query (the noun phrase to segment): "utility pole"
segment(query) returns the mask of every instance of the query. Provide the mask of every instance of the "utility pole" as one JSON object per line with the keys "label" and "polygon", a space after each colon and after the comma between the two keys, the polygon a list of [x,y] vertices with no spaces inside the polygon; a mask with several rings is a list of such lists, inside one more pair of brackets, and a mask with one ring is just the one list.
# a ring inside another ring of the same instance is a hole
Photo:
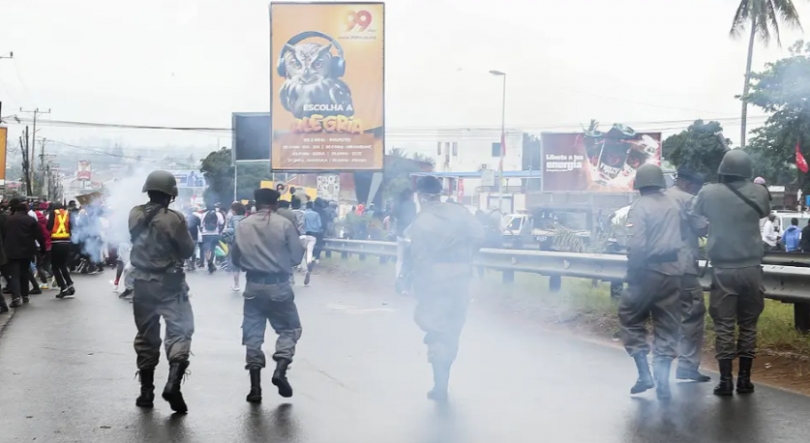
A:
{"label": "utility pole", "polygon": [[42,111],[38,108],[31,110],[27,111],[20,107],[20,113],[31,113],[33,116],[33,131],[32,144],[30,152],[31,157],[30,160],[29,171],[31,175],[30,181],[32,190],[35,188],[34,183],[34,177],[36,154],[36,137],[37,131],[36,127],[37,123],[37,119],[40,114],[48,114],[52,112],[50,108],[46,111]]}

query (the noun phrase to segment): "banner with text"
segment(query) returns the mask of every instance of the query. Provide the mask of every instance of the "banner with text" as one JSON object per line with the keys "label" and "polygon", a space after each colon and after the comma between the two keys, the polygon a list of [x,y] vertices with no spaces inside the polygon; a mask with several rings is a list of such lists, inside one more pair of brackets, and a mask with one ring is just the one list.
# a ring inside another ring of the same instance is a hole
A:
{"label": "banner with text", "polygon": [[271,158],[273,170],[382,170],[384,157],[384,4],[377,3],[271,3],[271,58],[276,65],[271,77]]}
{"label": "banner with text", "polygon": [[6,175],[7,134],[7,127],[0,127],[0,185],[5,185]]}
{"label": "banner with text", "polygon": [[547,192],[560,191],[622,192],[632,191],[636,170],[639,166],[649,163],[660,165],[661,151],[661,133],[637,133],[626,127],[624,131],[611,131],[607,133],[588,134],[580,133],[545,133],[541,134],[542,144],[542,189]]}

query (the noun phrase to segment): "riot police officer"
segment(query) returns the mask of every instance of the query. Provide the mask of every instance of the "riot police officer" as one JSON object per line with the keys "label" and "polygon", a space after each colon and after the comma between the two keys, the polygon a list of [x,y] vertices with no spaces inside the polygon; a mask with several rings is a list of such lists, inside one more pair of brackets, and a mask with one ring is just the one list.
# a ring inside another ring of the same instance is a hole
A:
{"label": "riot police officer", "polygon": [[[634,187],[642,195],[632,206],[627,216],[628,246],[628,264],[627,275],[628,289],[622,296],[618,310],[623,342],[628,354],[634,358],[638,372],[638,379],[631,389],[631,394],[637,394],[655,387],[658,398],[664,400],[670,398],[669,378],[672,360],[677,356],[678,333],[681,321],[680,308],[680,279],[684,272],[677,256],[682,246],[680,223],[680,210],[677,204],[661,192],[666,186],[662,171],[658,166],[647,164],[637,170]],[[655,332],[653,353],[654,381],[646,359],[650,349],[647,339],[646,323],[651,316]]]}
{"label": "riot police officer", "polygon": [[421,204],[421,210],[406,233],[410,240],[410,268],[412,272],[412,290],[417,303],[414,316],[416,324],[425,332],[424,342],[428,349],[428,358],[433,367],[434,387],[428,394],[428,398],[438,401],[446,400],[451,366],[457,355],[461,331],[466,318],[466,312],[469,301],[468,289],[472,274],[473,255],[484,242],[484,231],[480,224],[464,206],[453,203],[443,203],[439,200],[443,185],[436,177],[426,176],[417,181],[417,191]]}
{"label": "riot police officer", "polygon": [[149,174],[142,191],[147,193],[150,200],[147,204],[134,207],[129,215],[129,229],[132,241],[131,260],[134,283],[133,310],[137,333],[134,343],[142,392],[135,402],[138,407],[153,408],[154,392],[154,371],[159,361],[161,341],[160,330],[160,317],[166,322],[164,346],[170,366],[169,376],[162,395],[175,412],[187,413],[187,407],[180,389],[181,382],[188,367],[191,341],[194,330],[193,312],[188,297],[188,288],[183,271],[183,263],[192,255],[195,245],[189,233],[184,215],[167,207],[178,194],[175,176],[166,171],[158,170]]}
{"label": "riot police officer", "polygon": [[[707,218],[709,222],[707,253],[712,265],[712,288],[710,294],[710,314],[714,322],[716,337],[716,355],[720,370],[720,382],[713,392],[717,395],[724,396],[734,395],[733,360],[739,356],[739,374],[737,382],[737,393],[745,394],[754,392],[754,385],[750,382],[752,364],[756,353],[757,321],[764,308],[764,296],[761,263],[764,254],[758,220],[769,215],[771,210],[767,189],[750,181],[753,174],[751,157],[742,150],[736,149],[726,153],[718,169],[719,183],[706,186],[698,193],[694,206],[694,212]],[[735,326],[739,327],[739,336],[735,341]]]}
{"label": "riot police officer", "polygon": [[698,279],[700,253],[699,238],[707,236],[708,224],[706,218],[693,213],[692,208],[694,197],[703,186],[703,178],[695,172],[683,168],[678,170],[675,185],[666,191],[666,195],[679,205],[681,218],[681,230],[683,245],[679,253],[679,259],[684,270],[684,274],[681,280],[681,298],[682,316],[678,363],[676,374],[676,379],[707,382],[712,379],[698,371],[701,361],[705,326],[704,319],[706,310],[703,289]]}

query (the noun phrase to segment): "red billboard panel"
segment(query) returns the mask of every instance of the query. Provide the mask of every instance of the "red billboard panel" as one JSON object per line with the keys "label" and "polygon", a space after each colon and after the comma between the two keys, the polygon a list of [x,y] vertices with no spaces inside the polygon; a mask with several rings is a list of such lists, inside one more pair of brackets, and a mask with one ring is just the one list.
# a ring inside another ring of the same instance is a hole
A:
{"label": "red billboard panel", "polygon": [[632,192],[636,169],[642,165],[650,163],[660,165],[661,153],[661,133],[636,133],[627,127],[627,130],[593,134],[577,133],[545,133],[541,134],[542,144],[542,187],[544,192],[565,191],[612,192]]}

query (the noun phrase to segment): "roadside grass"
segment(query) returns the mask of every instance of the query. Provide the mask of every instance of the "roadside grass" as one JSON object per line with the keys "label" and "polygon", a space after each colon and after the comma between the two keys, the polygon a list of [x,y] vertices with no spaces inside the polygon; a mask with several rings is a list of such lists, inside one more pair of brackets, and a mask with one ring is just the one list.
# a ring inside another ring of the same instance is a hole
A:
{"label": "roadside grass", "polygon": [[[515,273],[515,281],[511,284],[503,284],[501,272],[486,270],[483,279],[474,278],[472,296],[477,300],[498,305],[514,315],[550,324],[571,326],[586,329],[595,334],[616,339],[619,333],[617,314],[618,299],[610,298],[609,283],[595,283],[586,279],[563,279],[560,292],[549,291],[549,277],[526,273]],[[765,308],[758,323],[758,347],[762,353],[805,359],[810,355],[810,337],[794,330],[793,305],[765,299]],[[385,282],[390,281],[393,288],[394,262],[390,261],[381,265],[377,257],[369,256],[363,262],[356,256],[351,256],[347,259],[341,259],[339,254],[333,254],[333,258],[321,260],[324,264],[338,268],[343,272],[371,274]],[[708,294],[706,294],[707,313],[706,318],[705,351],[713,351],[715,337],[712,320],[708,314]]]}

